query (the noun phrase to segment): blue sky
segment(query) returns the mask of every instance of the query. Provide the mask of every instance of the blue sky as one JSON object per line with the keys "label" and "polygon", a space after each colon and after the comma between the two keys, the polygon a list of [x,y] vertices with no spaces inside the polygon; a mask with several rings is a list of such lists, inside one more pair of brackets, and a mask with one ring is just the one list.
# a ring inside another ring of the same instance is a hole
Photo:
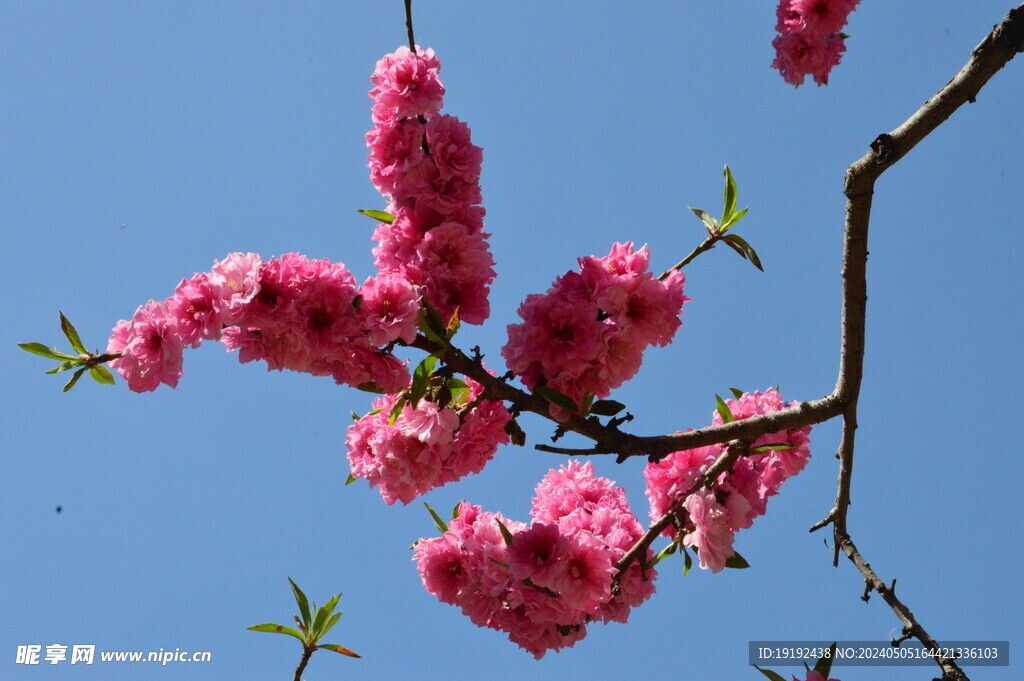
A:
{"label": "blue sky", "polygon": [[[98,679],[290,679],[299,653],[296,640],[244,631],[250,624],[291,619],[290,575],[318,602],[341,590],[344,616],[330,638],[365,655],[359,662],[318,652],[305,679],[434,679],[761,678],[747,663],[748,640],[886,640],[899,624],[877,597],[863,604],[861,578],[847,561],[833,569],[823,535],[806,532],[834,500],[838,424],[815,427],[812,462],[736,540],[752,570],[682,574],[679,562],[663,564],[656,594],[623,625],[597,626],[574,648],[536,662],[495,631],[479,629],[423,591],[406,547],[435,530],[422,504],[389,508],[362,483],[345,487],[344,441],[350,411],[366,412],[370,396],[304,375],[268,373],[211,345],[188,353],[180,387],[141,395],[84,381],[71,394],[16,342],[58,340],[58,309],[75,321],[88,346],[103,346],[114,323],[230,251],[297,252],[344,261],[360,280],[372,273],[372,222],[353,211],[382,205],[367,177],[363,135],[370,125],[369,76],[376,61],[406,39],[400,0],[302,3],[0,2],[0,149],[0,220],[6,240],[1,278],[9,317],[0,330],[3,451],[0,461],[0,677]],[[519,300],[617,240],[650,244],[655,268],[670,266],[702,239],[702,227],[684,206],[720,207],[722,164],[731,165],[750,215],[736,229],[759,250],[765,274],[720,247],[687,267],[685,322],[672,347],[649,351],[642,372],[614,394],[638,416],[633,431],[651,435],[708,424],[716,392],[780,385],[786,399],[813,399],[831,391],[837,367],[843,172],[878,134],[895,128],[956,72],[1010,3],[865,2],[851,17],[849,49],[828,87],[788,87],[771,68],[774,4],[727,1],[697,3],[417,2],[416,37],[442,58],[447,112],[467,121],[484,153],[483,193],[498,271],[489,323],[460,333],[466,347],[478,343],[495,363]],[[1021,64],[1012,62],[984,91],[880,180],[874,202],[869,269],[868,341],[850,529],[865,556],[938,639],[1021,641],[1019,391],[1021,380],[1020,182],[1024,175]],[[447,509],[462,498],[525,521],[534,484],[561,458],[510,446],[479,475],[428,494],[430,504]],[[208,664],[25,667],[13,663],[18,644],[92,643],[102,650],[209,650]],[[597,471],[624,484],[637,515],[646,516],[640,463],[601,459]],[[836,669],[842,681],[932,678],[935,668]],[[977,671],[971,678],[1018,679],[1017,666]],[[531,444],[548,440],[547,424],[525,418]]]}

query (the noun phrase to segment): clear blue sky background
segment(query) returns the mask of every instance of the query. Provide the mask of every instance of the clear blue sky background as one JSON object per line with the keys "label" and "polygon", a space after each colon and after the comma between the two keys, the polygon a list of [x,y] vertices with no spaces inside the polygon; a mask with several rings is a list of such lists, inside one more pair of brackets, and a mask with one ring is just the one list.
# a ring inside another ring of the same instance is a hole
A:
{"label": "clear blue sky background", "polygon": [[[629,625],[595,626],[577,647],[536,662],[495,631],[480,629],[423,591],[406,547],[435,530],[422,504],[389,508],[363,483],[345,487],[344,435],[351,411],[366,412],[369,396],[304,375],[269,373],[212,345],[187,354],[181,386],[142,396],[85,381],[70,394],[15,342],[58,339],[57,311],[68,313],[90,346],[105,345],[112,324],[230,251],[291,252],[344,261],[361,280],[372,273],[371,222],[353,211],[382,206],[367,178],[363,135],[370,125],[369,76],[377,59],[405,41],[401,0],[281,3],[0,2],[0,224],[4,233],[0,485],[0,679],[290,679],[300,651],[294,639],[244,631],[252,623],[289,620],[294,607],[285,577],[290,575],[317,601],[342,590],[345,615],[330,638],[365,655],[361,662],[319,652],[305,679],[758,679],[745,653],[748,639],[886,639],[899,623],[877,597],[863,604],[861,578],[845,560],[833,569],[823,533],[807,534],[834,500],[836,424],[815,427],[812,463],[736,541],[753,570],[682,575],[679,561],[663,564],[655,598],[633,612]],[[719,209],[722,164],[731,164],[750,212],[738,230],[761,252],[764,275],[721,247],[688,267],[684,326],[671,348],[649,352],[643,372],[615,394],[638,415],[632,430],[652,435],[709,423],[715,392],[780,385],[787,399],[819,398],[833,387],[838,357],[843,172],[877,135],[899,125],[958,70],[1011,1],[939,2],[866,0],[852,17],[848,52],[828,88],[787,86],[770,67],[775,16],[772,2],[418,2],[416,37],[442,57],[447,111],[468,122],[485,153],[483,188],[498,269],[489,324],[459,335],[495,360],[519,300],[616,240],[649,243],[657,269],[673,264],[703,237],[686,204]],[[1020,605],[1021,237],[1020,199],[1024,165],[1024,63],[1011,63],[983,92],[879,181],[871,230],[869,334],[850,527],[864,554],[938,638],[1024,641]],[[427,495],[442,510],[463,498],[525,521],[534,484],[562,459],[525,448],[504,448],[482,474]],[[102,650],[209,649],[209,664],[22,667],[14,664],[17,644],[92,643]],[[639,460],[619,466],[603,458],[597,471],[625,485],[637,514],[647,515]],[[931,679],[937,669],[839,669],[842,681]],[[1017,665],[972,673],[974,679],[1019,679]],[[546,441],[551,429],[526,419],[531,443]]]}

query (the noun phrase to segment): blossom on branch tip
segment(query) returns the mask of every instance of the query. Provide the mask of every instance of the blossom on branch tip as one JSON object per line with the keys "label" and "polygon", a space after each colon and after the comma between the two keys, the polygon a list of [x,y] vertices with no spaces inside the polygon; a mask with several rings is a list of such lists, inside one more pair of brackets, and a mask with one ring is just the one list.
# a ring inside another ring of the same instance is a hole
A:
{"label": "blossom on branch tip", "polygon": [[436,77],[440,65],[432,50],[412,52],[407,48],[401,48],[381,61],[371,79],[374,84],[373,130],[366,134],[371,182],[390,201],[389,212],[396,217],[391,223],[381,223],[372,237],[379,243],[373,250],[380,273],[398,275],[420,288],[423,298],[449,322],[457,310],[461,321],[480,325],[489,315],[488,290],[495,277],[494,264],[483,228],[482,196],[479,183],[483,151],[472,143],[469,126],[453,116],[439,114],[443,89]]}
{"label": "blossom on branch tip", "polygon": [[379,60],[371,79],[373,87],[369,94],[379,106],[389,109],[396,118],[421,116],[441,110],[445,89],[439,78],[440,63],[432,49],[423,50],[417,46],[415,52],[403,46]]}
{"label": "blossom on branch tip", "polygon": [[336,382],[353,386],[371,383],[384,391],[395,392],[407,386],[410,378],[404,363],[378,347],[396,339],[414,339],[419,306],[419,288],[395,275],[382,275],[357,290],[354,279],[344,264],[325,260],[312,260],[296,252],[264,261],[256,254],[231,253],[208,271],[182,280],[171,297],[161,303],[151,302],[129,321],[118,322],[108,345],[108,353],[122,352],[122,357],[111,362],[134,391],[151,391],[161,383],[174,387],[181,375],[183,347],[196,347],[204,340],[219,340],[230,350],[238,350],[240,362],[265,361],[269,370],[288,370],[333,377]]}

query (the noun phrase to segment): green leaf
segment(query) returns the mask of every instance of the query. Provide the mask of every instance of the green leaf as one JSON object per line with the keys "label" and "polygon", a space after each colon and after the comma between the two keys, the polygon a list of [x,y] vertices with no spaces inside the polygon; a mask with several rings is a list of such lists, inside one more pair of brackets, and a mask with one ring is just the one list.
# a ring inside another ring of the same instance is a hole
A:
{"label": "green leaf", "polygon": [[305,643],[305,640],[301,633],[295,629],[278,624],[269,623],[265,624],[261,624],[248,627],[247,630],[271,633],[278,633],[292,636]]}
{"label": "green leaf", "polygon": [[689,206],[686,207],[697,216],[704,223],[707,228],[713,232],[717,230],[718,226],[718,221],[703,210]]}
{"label": "green leaf", "polygon": [[406,398],[404,395],[396,401],[389,414],[388,425],[389,427],[393,426],[397,419],[400,415],[406,403]]}
{"label": "green leaf", "polygon": [[469,392],[469,387],[465,382],[460,379],[452,377],[445,381],[445,385],[448,389],[451,395],[451,404],[455,405],[461,403]]}
{"label": "green leaf", "polygon": [[693,566],[693,562],[692,558],[689,553],[684,546],[683,551],[684,563],[683,576],[686,576]]}
{"label": "green leaf", "polygon": [[716,407],[718,412],[722,418],[724,424],[734,421],[734,416],[726,403],[720,396],[716,394]]}
{"label": "green leaf", "polygon": [[[335,607],[340,599],[341,593],[330,599],[322,606],[317,610],[314,620],[312,630],[313,632],[312,639],[314,643],[319,640],[326,631],[328,622],[331,617]],[[341,613],[338,613],[339,618]]]}
{"label": "green leaf", "polygon": [[499,518],[494,518],[497,524],[506,544],[507,545],[511,545],[513,540],[513,536],[506,526],[502,522]]}
{"label": "green leaf", "polygon": [[492,556],[488,556],[489,560],[503,568],[507,569],[509,568],[509,564],[498,560]]}
{"label": "green leaf", "polygon": [[84,362],[84,360],[71,360],[63,362],[56,367],[43,373],[47,374],[53,374],[58,373],[81,366]]}
{"label": "green leaf", "polygon": [[786,681],[786,679],[774,671],[762,669],[756,665],[754,665],[755,668],[772,681]]}
{"label": "green leaf", "polygon": [[359,384],[355,387],[359,390],[372,393],[379,394],[386,394],[383,390],[379,388],[375,382],[371,381]]}
{"label": "green leaf", "polygon": [[355,658],[361,658],[361,656],[349,649],[337,644],[319,644],[317,648],[328,650]]}
{"label": "green leaf", "polygon": [[319,636],[318,633],[320,628],[326,621],[330,613],[327,609],[327,605],[331,602],[330,601],[319,608],[314,616],[313,624],[311,630],[311,638],[314,643],[318,640]]}
{"label": "green leaf", "polygon": [[461,505],[465,500],[463,500],[455,504],[452,511],[451,520],[458,519]]}
{"label": "green leaf", "polygon": [[346,486],[360,479],[350,473],[344,484]]}
{"label": "green leaf", "polygon": [[115,380],[112,374],[105,366],[99,365],[94,365],[89,368],[91,377],[98,383],[111,385],[115,384]]}
{"label": "green leaf", "polygon": [[308,632],[310,625],[310,611],[307,598],[301,590],[289,576],[288,579],[295,599],[300,611],[301,619]]}
{"label": "green leaf", "polygon": [[541,397],[575,415],[579,415],[580,411],[579,407],[572,398],[554,389],[547,387],[538,387],[533,392]]}
{"label": "green leaf", "polygon": [[723,172],[725,177],[724,200],[724,211],[722,217],[722,224],[729,223],[736,206],[737,191],[737,187],[731,171],[726,164]]}
{"label": "green leaf", "polygon": [[457,332],[461,325],[461,316],[460,309],[457,305],[452,316],[446,327],[446,338],[450,340]]}
{"label": "green leaf", "polygon": [[434,510],[430,505],[425,502],[424,501],[424,505],[432,517],[438,530],[443,533],[448,532],[449,530],[447,525]]}
{"label": "green leaf", "polygon": [[81,340],[77,331],[71,322],[60,311],[61,329],[69,341],[73,349],[80,354],[89,354]]}
{"label": "green leaf", "polygon": [[408,393],[408,399],[414,409],[419,400],[424,396],[432,378],[434,369],[438,359],[437,355],[430,355],[425,358],[416,366]]}
{"label": "green leaf", "polygon": [[793,449],[794,446],[788,444],[781,443],[777,444],[766,444],[751,448],[750,452],[761,453],[768,451],[783,451]]}
{"label": "green leaf", "polygon": [[85,370],[85,366],[79,368],[68,382],[63,388],[63,392],[67,392],[71,390],[82,376]]}
{"label": "green leaf", "polygon": [[18,343],[19,347],[28,352],[51,359],[60,360],[80,360],[80,358],[47,346],[41,343]]}
{"label": "green leaf", "polygon": [[318,638],[324,636],[329,630],[335,626],[342,616],[343,612],[339,611],[331,616],[324,625],[323,629],[317,633]]}
{"label": "green leaf", "polygon": [[739,211],[734,213],[730,218],[722,233],[726,232],[730,229],[742,219],[748,211],[750,207],[746,207]]}
{"label": "green leaf", "polygon": [[814,671],[818,672],[824,679],[828,679],[835,656],[837,646],[837,642],[833,642],[826,653],[816,663],[814,667]]}
{"label": "green leaf", "polygon": [[625,408],[625,405],[615,400],[599,400],[594,403],[590,409],[590,413],[602,416],[613,416],[621,411]]}
{"label": "green leaf", "polygon": [[421,309],[419,313],[419,325],[425,336],[430,340],[445,348],[449,345],[446,333],[446,327],[439,313],[429,303],[424,300],[421,305]]}
{"label": "green leaf", "polygon": [[675,553],[678,547],[678,543],[673,541],[650,559],[643,568],[648,569],[654,566],[667,557]]}
{"label": "green leaf", "polygon": [[723,240],[728,243],[731,247],[752,263],[756,267],[763,272],[763,267],[756,252],[750,244],[746,242],[743,238],[735,234],[730,234],[723,237]]}
{"label": "green leaf", "polygon": [[735,399],[740,400],[745,393],[743,391],[733,387],[729,388]]}
{"label": "green leaf", "polygon": [[728,558],[725,563],[725,567],[736,569],[745,569],[750,567],[750,564],[738,553],[734,553],[734,555]]}
{"label": "green leaf", "polygon": [[356,212],[360,213],[380,222],[388,224],[392,224],[396,218],[395,216],[383,211],[368,209],[357,209]]}

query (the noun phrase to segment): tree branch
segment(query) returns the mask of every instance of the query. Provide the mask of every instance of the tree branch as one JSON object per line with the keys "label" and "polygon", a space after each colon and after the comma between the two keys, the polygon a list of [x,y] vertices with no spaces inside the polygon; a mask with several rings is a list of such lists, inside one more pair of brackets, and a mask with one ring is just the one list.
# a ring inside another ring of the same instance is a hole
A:
{"label": "tree branch", "polygon": [[[657,461],[676,451],[736,440],[754,440],[765,434],[800,428],[825,421],[843,413],[844,407],[834,394],[809,402],[804,402],[780,411],[687,432],[656,436],[636,436],[602,423],[598,417],[570,415],[565,421],[559,423],[561,428],[583,435],[597,443],[593,449],[568,449],[537,445],[538,450],[575,455],[617,454],[619,463],[632,456],[646,456],[652,461]],[[432,354],[439,354],[444,362],[456,372],[469,376],[483,386],[489,399],[508,401],[521,411],[528,411],[550,419],[550,402],[541,396],[520,389],[501,379],[490,374],[479,360],[469,357],[459,348],[452,346],[443,347],[419,335],[411,346]]]}
{"label": "tree branch", "polygon": [[916,620],[913,615],[859,553],[848,532],[847,519],[850,502],[858,400],[863,374],[865,327],[867,242],[872,197],[876,180],[965,103],[974,102],[978,93],[988,80],[1024,48],[1024,7],[1023,3],[1011,11],[973,51],[970,59],[960,72],[899,127],[889,133],[878,136],[870,146],[870,151],[849,167],[846,174],[844,192],[847,198],[843,267],[842,345],[839,377],[834,393],[845,406],[843,432],[837,455],[840,461],[837,495],[834,505],[824,519],[812,527],[811,532],[832,523],[835,542],[833,563],[837,565],[839,550],[846,555],[864,577],[866,585],[865,600],[870,590],[876,590],[904,624],[904,632],[920,640],[925,647],[934,653],[945,678],[955,681],[968,681],[967,677],[953,659],[941,657],[939,645]]}
{"label": "tree branch", "polygon": [[737,459],[749,453],[750,442],[736,441],[730,443],[726,449],[699,478],[690,489],[685,492],[671,509],[649,527],[643,536],[631,547],[615,565],[616,573],[615,579],[619,579],[626,569],[635,561],[646,557],[647,550],[662,532],[666,528],[673,523],[682,509],[685,502],[691,495],[703,488],[710,488],[722,473],[729,471]]}
{"label": "tree branch", "polygon": [[709,250],[713,249],[717,241],[721,240],[721,235],[711,234],[689,254],[678,263],[658,276],[658,280],[664,281],[673,271],[684,269],[683,268],[701,254]]}

